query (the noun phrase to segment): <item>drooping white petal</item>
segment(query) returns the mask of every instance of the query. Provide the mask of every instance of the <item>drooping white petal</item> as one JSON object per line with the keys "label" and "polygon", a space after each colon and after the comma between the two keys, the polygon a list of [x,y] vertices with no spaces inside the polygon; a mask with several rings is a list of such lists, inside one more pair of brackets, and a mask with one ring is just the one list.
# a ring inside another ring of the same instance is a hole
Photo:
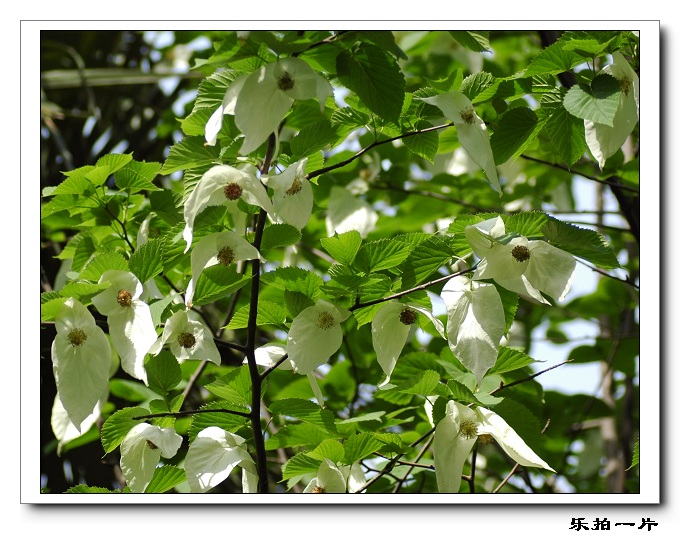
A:
{"label": "drooping white petal", "polygon": [[95,423],[101,414],[101,410],[108,398],[108,388],[93,409],[92,413],[81,422],[79,430],[72,422],[60,399],[59,394],[55,395],[51,416],[51,427],[54,434],[58,441],[57,450],[57,455],[60,456],[64,446],[71,441],[85,434]]}
{"label": "drooping white petal", "polygon": [[449,93],[420,99],[441,109],[445,116],[453,122],[456,128],[459,141],[472,160],[483,169],[491,185],[498,193],[502,195],[487,129],[481,118],[477,115],[470,100],[464,95],[457,91],[450,91]]}
{"label": "drooping white petal", "polygon": [[372,343],[378,362],[387,378],[379,385],[383,386],[388,383],[392,372],[408,338],[413,325],[403,323],[400,319],[401,313],[409,307],[396,301],[390,301],[383,305],[375,315],[371,324],[372,338]]}
{"label": "drooping white petal", "polygon": [[619,51],[612,53],[613,63],[603,68],[601,72],[611,75],[621,82],[621,96],[618,108],[615,115],[612,126],[596,123],[589,120],[584,120],[586,141],[591,152],[598,163],[601,170],[604,166],[607,159],[616,153],[624,143],[639,121],[639,78]]}
{"label": "drooping white petal", "polygon": [[356,493],[364,487],[367,482],[366,477],[359,462],[355,462],[350,466],[352,467],[346,466],[339,467],[347,483],[347,493]]}
{"label": "drooping white petal", "polygon": [[496,243],[495,239],[505,235],[505,226],[502,219],[499,215],[498,217],[483,221],[473,225],[469,225],[465,227],[465,235],[468,242],[476,255],[481,258],[484,258],[492,246]]}
{"label": "drooping white petal", "polygon": [[[217,427],[212,426],[206,428],[199,432],[189,447],[185,462],[185,470],[190,490],[195,493],[203,493],[213,488],[225,480],[236,466],[243,465],[243,469],[256,474],[254,463],[244,444],[245,440],[241,437]],[[250,488],[256,483],[251,476],[243,481]]]}
{"label": "drooping white petal", "polygon": [[121,444],[120,448],[121,454],[120,465],[130,490],[135,493],[143,493],[150,481],[161,457],[170,458],[175,455],[182,443],[182,438],[171,428],[162,428],[145,423],[140,423],[130,430]]}
{"label": "drooping white petal", "polygon": [[[190,319],[186,311],[177,311],[167,320],[161,337],[149,351],[157,355],[165,344],[169,345],[172,352],[180,363],[188,359],[203,360],[208,360],[220,365],[221,359],[212,335],[208,328],[200,322]],[[193,344],[189,341],[193,337]],[[187,339],[185,335],[191,335]]]}
{"label": "drooping white petal", "polygon": [[264,260],[256,248],[242,237],[231,231],[207,234],[197,242],[191,253],[191,268],[192,276],[185,293],[185,304],[190,308],[198,278],[204,269],[219,263],[219,253],[223,250],[230,254],[232,261],[221,263],[226,265],[240,261],[257,259]]}
{"label": "drooping white petal", "polygon": [[157,340],[157,335],[148,304],[140,300],[133,300],[128,312],[112,314],[108,317],[109,333],[113,344],[121,360],[121,366],[128,374],[142,381],[148,386],[148,380],[144,364],[145,356]]}
{"label": "drooping white petal", "polygon": [[378,219],[378,215],[368,203],[354,196],[345,188],[338,186],[332,186],[330,193],[326,222],[327,232],[329,237],[336,233],[341,234],[353,230],[358,231],[363,239],[374,229]]}
{"label": "drooping white petal", "polygon": [[480,424],[478,427],[478,434],[490,434],[507,454],[516,462],[524,466],[530,467],[543,468],[554,472],[554,470],[534,452],[514,430],[507,423],[504,419],[497,414],[483,407],[477,407],[476,411],[479,417]]}
{"label": "drooping white petal", "polygon": [[319,300],[316,304],[303,310],[293,320],[288,334],[287,349],[290,361],[299,374],[308,374],[327,361],[341,346],[343,335],[340,323],[349,317],[350,312],[345,309],[339,308],[327,301]]}
{"label": "drooping white petal", "polygon": [[461,434],[461,424],[465,419],[476,421],[476,417],[470,409],[453,401],[449,401],[446,410],[446,415],[437,424],[432,445],[436,477],[439,493],[458,493],[462,477],[462,473],[466,460],[476,441],[476,436],[471,438],[465,434]]}
{"label": "drooping white petal", "polygon": [[62,404],[75,428],[80,432],[82,423],[93,413],[98,402],[108,390],[108,380],[111,361],[111,348],[104,332],[96,326],[94,318],[81,302],[69,297],[63,304],[56,317],[57,334],[53,342],[51,350],[53,369],[57,390]]}
{"label": "drooping white petal", "polygon": [[453,353],[466,368],[474,373],[479,384],[487,371],[495,365],[501,338],[505,329],[505,320],[502,302],[495,286],[471,281],[467,278],[458,276],[448,281],[440,294],[447,308],[447,333],[449,345]]}
{"label": "drooping white petal", "polygon": [[231,83],[226,92],[222,102],[211,116],[206,124],[205,133],[206,145],[213,147],[216,143],[217,136],[221,129],[224,115],[234,115],[236,102],[248,74],[239,76]]}
{"label": "drooping white petal", "polygon": [[272,201],[275,212],[272,218],[275,222],[284,222],[302,230],[306,225],[311,215],[313,204],[313,193],[311,185],[305,176],[307,157],[287,167],[283,173],[263,179],[264,183],[275,190]]}
{"label": "drooping white petal", "polygon": [[319,468],[316,477],[311,480],[302,493],[345,493],[347,488],[346,480],[341,471],[334,462],[328,459],[324,459]]}
{"label": "drooping white petal", "polygon": [[[286,351],[285,345],[278,343],[267,343],[255,349],[255,356],[256,364],[261,366],[272,367],[287,354]],[[284,370],[294,370],[288,358],[284,362],[277,366],[277,369]],[[243,359],[243,365],[248,363],[247,357]]]}
{"label": "drooping white petal", "polygon": [[529,242],[529,248],[531,255],[525,275],[534,287],[558,301],[563,301],[569,291],[574,276],[576,263],[573,255],[541,240]]}

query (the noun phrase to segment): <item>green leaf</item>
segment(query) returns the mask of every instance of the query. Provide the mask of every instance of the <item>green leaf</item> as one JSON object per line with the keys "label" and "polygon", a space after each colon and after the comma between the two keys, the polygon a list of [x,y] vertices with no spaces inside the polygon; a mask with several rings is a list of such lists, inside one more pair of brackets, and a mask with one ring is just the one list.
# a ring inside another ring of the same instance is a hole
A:
{"label": "green leaf", "polygon": [[520,212],[504,219],[507,233],[516,232],[528,238],[543,237],[543,228],[547,223],[549,219],[548,215],[542,212],[536,211],[531,211],[527,212]]}
{"label": "green leaf", "polygon": [[57,293],[53,293],[59,298],[53,298],[41,303],[40,312],[41,310],[41,321],[45,322],[54,321],[57,315],[63,304],[67,299],[62,297],[59,297]]}
{"label": "green leaf", "polygon": [[618,81],[613,77],[607,74],[600,74],[594,78],[589,86],[582,84],[572,87],[566,94],[563,101],[564,108],[575,117],[606,125],[611,127],[619,105],[621,89]]}
{"label": "green leaf", "polygon": [[252,399],[252,383],[247,365],[242,365],[225,376],[217,379],[204,387],[215,395],[231,403],[242,406],[250,406]]}
{"label": "green leaf", "polygon": [[467,96],[473,103],[480,101],[479,95],[488,89],[493,92],[491,88],[496,88],[498,85],[498,81],[494,86],[495,79],[493,75],[487,72],[477,72],[465,78],[462,83],[460,88],[460,92]]}
{"label": "green leaf", "polygon": [[354,265],[360,272],[369,273],[396,267],[407,258],[411,250],[411,246],[401,241],[386,239],[382,239],[377,241],[365,244],[360,248],[354,260]]}
{"label": "green leaf", "polygon": [[149,383],[149,387],[160,394],[164,394],[174,389],[180,382],[182,378],[182,374],[179,363],[174,355],[169,350],[164,350],[155,356],[151,356],[149,360],[145,365]]}
{"label": "green leaf", "polygon": [[394,58],[378,47],[371,45],[362,44],[354,51],[344,51],[339,54],[336,60],[337,75],[343,85],[354,92],[372,112],[389,121],[397,121],[401,112],[405,91],[405,83],[404,76]]}
{"label": "green leaf", "polygon": [[344,443],[344,447],[345,455],[343,461],[344,464],[351,465],[355,462],[363,459],[379,450],[384,445],[371,433],[360,433],[349,437]]}
{"label": "green leaf", "polygon": [[490,51],[489,31],[449,31],[449,33],[456,41],[469,50],[476,52]]}
{"label": "green leaf", "polygon": [[552,245],[590,262],[595,266],[607,269],[620,268],[620,265],[611,247],[602,235],[592,230],[584,229],[550,218],[548,223],[542,229],[547,241]]}
{"label": "green leaf", "polygon": [[285,247],[293,245],[300,241],[301,237],[301,233],[293,226],[286,224],[273,224],[265,228],[263,235],[260,249],[260,253],[265,257],[271,249],[279,247]]}
{"label": "green leaf", "polygon": [[629,467],[625,470],[629,470],[631,469],[639,464],[639,439],[638,437],[634,446],[631,463]]}
{"label": "green leaf", "polygon": [[73,297],[82,302],[89,299],[93,296],[107,289],[107,285],[96,284],[80,282],[70,282],[63,287],[58,294],[65,298]]}
{"label": "green leaf", "polygon": [[313,450],[307,453],[309,456],[321,460],[328,459],[337,464],[340,464],[345,455],[344,446],[336,440],[330,439],[326,439]]}
{"label": "green leaf", "polygon": [[96,244],[91,232],[79,233],[78,237],[78,241],[75,246],[73,253],[72,270],[81,271],[96,251]]}
{"label": "green leaf", "polygon": [[575,66],[582,63],[586,59],[572,51],[564,50],[562,43],[557,42],[544,49],[540,54],[536,56],[522,74],[523,77],[548,74],[557,74],[568,71]]}
{"label": "green leaf", "polygon": [[293,155],[301,157],[308,156],[313,153],[324,149],[325,147],[335,143],[338,138],[338,134],[337,130],[328,119],[324,119],[316,121],[305,126],[300,131],[290,142],[291,150]]}
{"label": "green leaf", "polygon": [[[211,411],[205,411],[193,416],[187,434],[192,442],[197,434],[202,430],[211,426],[215,426],[233,433],[239,432],[241,428],[248,424],[248,419],[245,417],[225,412]],[[230,402],[219,401],[207,404],[201,407],[201,410],[227,410],[244,411],[242,406],[234,405]]]}
{"label": "green leaf", "polygon": [[[281,448],[314,447],[328,438],[329,434],[316,425],[305,423],[288,423],[267,439],[265,445],[265,450],[272,450]],[[304,381],[308,383],[306,379]]]}
{"label": "green leaf", "polygon": [[160,396],[140,382],[124,379],[115,378],[110,380],[109,384],[111,393],[115,396],[130,402],[131,403],[137,403],[146,402],[151,400],[160,398]]}
{"label": "green leaf", "polygon": [[162,189],[162,190],[154,192],[149,195],[149,200],[151,208],[163,222],[171,226],[177,225],[179,223],[184,221],[181,205],[181,195],[169,189]]}
{"label": "green leaf", "polygon": [[563,107],[557,107],[553,112],[546,124],[546,130],[562,160],[569,168],[582,157],[587,148],[583,121],[575,117],[571,114]]}
{"label": "green leaf", "polygon": [[338,434],[335,425],[333,413],[329,410],[321,407],[313,402],[303,399],[291,398],[285,399],[277,400],[270,404],[269,409],[272,414],[283,415],[295,418],[301,421],[313,424],[321,428],[328,433],[334,435]]}
{"label": "green leaf", "polygon": [[130,270],[139,280],[143,284],[155,276],[163,272],[163,263],[162,258],[164,242],[163,238],[156,238],[148,241],[136,249],[130,258],[129,263]]}
{"label": "green leaf", "polygon": [[322,461],[313,457],[312,457],[305,453],[299,453],[288,460],[288,462],[284,465],[282,477],[282,481],[295,477],[317,472]]}
{"label": "green leaf", "polygon": [[295,267],[283,267],[266,273],[261,276],[261,281],[266,284],[270,285],[279,289],[301,293],[311,299],[317,298],[320,294],[320,288],[323,284],[323,279],[313,272]]}
{"label": "green leaf", "polygon": [[309,297],[300,292],[286,290],[284,293],[284,301],[291,317],[297,316],[300,312],[306,308],[314,305],[314,301]]}
{"label": "green leaf", "polygon": [[527,107],[518,107],[508,110],[499,121],[496,130],[492,135],[490,141],[495,163],[499,165],[504,163],[514,157],[518,157],[531,143],[538,134],[547,120],[546,116],[540,120],[534,111]]}
{"label": "green leaf", "polygon": [[105,453],[110,453],[121,444],[125,437],[131,429],[137,425],[146,421],[146,419],[132,419],[135,417],[149,415],[149,411],[140,407],[126,407],[115,412],[102,424],[101,439],[103,448]]}
{"label": "green leaf", "polygon": [[151,480],[145,489],[143,493],[164,493],[171,490],[186,480],[186,474],[183,469],[170,465],[164,465],[155,469],[155,471]]}
{"label": "green leaf", "polygon": [[[402,138],[402,143],[413,153],[434,163],[434,158],[437,153],[439,145],[439,138],[436,131],[425,132]],[[430,123],[423,121],[416,123],[415,130],[420,131],[433,126]]]}
{"label": "green leaf", "polygon": [[[270,325],[281,325],[286,322],[287,312],[286,308],[276,303],[266,300],[259,300],[257,308],[257,326]],[[250,310],[250,304],[246,304],[236,311],[226,327],[228,329],[238,329],[247,328]]]}
{"label": "green leaf", "polygon": [[501,374],[510,372],[527,366],[537,361],[523,352],[502,346],[500,346],[497,360],[493,368],[489,370],[488,374]]}
{"label": "green leaf", "polygon": [[122,189],[126,190],[131,194],[144,190],[149,191],[156,191],[161,190],[151,182],[158,174],[161,168],[160,163],[151,163],[131,161],[117,172],[114,177],[117,186]]}
{"label": "green leaf", "polygon": [[119,253],[110,252],[108,253],[103,253],[96,256],[89,262],[79,276],[79,279],[89,281],[98,282],[104,272],[108,270],[119,270],[128,271],[129,269],[128,261]]}
{"label": "green leaf", "polygon": [[332,237],[328,238],[321,238],[320,242],[324,249],[328,252],[331,257],[340,263],[349,266],[353,261],[361,245],[362,241],[361,234],[357,231],[353,230],[340,234],[336,234]]}
{"label": "green leaf", "polygon": [[122,493],[125,491],[117,490],[112,490],[105,488],[97,486],[90,486],[83,484],[79,484],[69,488],[63,493],[72,494],[99,494],[118,493]]}
{"label": "green leaf", "polygon": [[219,164],[219,146],[205,146],[205,138],[198,136],[187,136],[181,141],[173,145],[170,149],[168,156],[159,173],[162,175],[167,175],[180,170],[187,170],[193,168],[215,164]]}
{"label": "green leaf", "polygon": [[193,301],[194,305],[201,306],[220,299],[231,293],[238,290],[250,281],[250,277],[245,276],[241,273],[237,272],[235,263],[226,268],[222,264],[217,264],[203,270],[196,283],[196,289]]}
{"label": "green leaf", "polygon": [[453,258],[453,254],[450,244],[450,237],[440,236],[431,236],[423,241],[411,251],[408,257],[400,266],[402,282],[400,288],[405,289],[414,287],[422,282],[433,274],[440,268],[448,263]]}
{"label": "green leaf", "polygon": [[95,166],[98,168],[103,167],[107,169],[112,174],[116,172],[132,161],[133,155],[132,153],[128,154],[107,154],[98,159]]}

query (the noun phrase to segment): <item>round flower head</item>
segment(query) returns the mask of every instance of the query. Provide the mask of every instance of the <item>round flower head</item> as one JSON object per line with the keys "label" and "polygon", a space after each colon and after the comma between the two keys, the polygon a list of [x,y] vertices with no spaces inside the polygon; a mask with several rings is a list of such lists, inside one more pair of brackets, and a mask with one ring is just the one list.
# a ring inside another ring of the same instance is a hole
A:
{"label": "round flower head", "polygon": [[318,300],[316,304],[301,311],[293,320],[288,334],[287,351],[291,363],[299,374],[309,374],[326,361],[340,348],[343,336],[341,322],[347,319],[351,314],[348,310],[340,308],[324,300]]}
{"label": "round flower head", "polygon": [[411,332],[415,330],[419,313],[426,316],[435,326],[439,333],[444,337],[444,329],[442,324],[429,310],[413,304],[405,304],[394,301],[390,301],[384,304],[378,311],[374,317],[371,325],[372,333],[372,341],[378,362],[387,376],[379,386],[380,388],[389,382],[391,374]]}
{"label": "round flower head", "polygon": [[211,334],[207,327],[198,321],[189,319],[187,312],[178,311],[167,320],[161,337],[150,350],[151,353],[158,354],[164,345],[169,345],[171,351],[179,363],[189,359],[196,360],[209,360],[219,365],[222,361]]}
{"label": "round flower head", "polygon": [[109,371],[111,364],[111,348],[104,332],[96,326],[94,318],[84,305],[73,298],[69,298],[63,304],[56,317],[55,325],[57,333],[52,345],[51,351],[54,375],[59,399],[73,426],[79,431],[83,422],[95,412],[98,403],[108,390]]}
{"label": "round flower head", "polygon": [[203,493],[218,485],[227,478],[235,467],[240,465],[242,469],[242,484],[244,493],[257,493],[258,474],[255,464],[245,446],[245,439],[237,435],[213,426],[201,430],[189,447],[185,462],[185,469],[190,490],[194,493]]}
{"label": "round flower head", "polygon": [[185,253],[189,251],[193,238],[194,222],[199,213],[208,207],[233,203],[240,199],[249,204],[259,206],[272,215],[273,209],[266,191],[261,182],[247,171],[237,169],[227,165],[217,165],[208,170],[201,178],[191,194],[187,199],[184,206],[184,217],[186,225],[182,236],[187,243]]}
{"label": "round flower head", "polygon": [[311,185],[305,176],[307,157],[300,161],[288,166],[283,173],[263,179],[263,182],[274,190],[273,201],[274,213],[272,219],[276,222],[284,222],[293,226],[299,230],[303,230],[311,215],[313,204],[313,194]]}
{"label": "round flower head", "polygon": [[256,248],[240,236],[230,231],[208,234],[198,241],[191,254],[191,265],[192,277],[186,289],[185,302],[187,308],[191,306],[198,278],[205,268],[216,265],[228,266],[239,261],[258,259],[264,260]]}
{"label": "round flower head", "polygon": [[173,428],[163,428],[145,423],[140,423],[130,430],[121,444],[120,449],[121,454],[120,463],[121,469],[131,491],[135,493],[143,493],[152,478],[161,457],[168,458],[174,457],[182,443],[182,437],[176,433]]}
{"label": "round flower head", "polygon": [[439,108],[447,118],[453,122],[456,129],[459,142],[471,158],[475,162],[483,169],[492,187],[501,195],[502,193],[490,144],[489,134],[483,121],[476,113],[470,100],[464,95],[457,91],[451,91],[445,94],[424,98],[422,100]]}
{"label": "round flower head", "polygon": [[276,134],[278,127],[295,100],[303,100],[317,98],[323,111],[326,99],[332,94],[332,89],[328,81],[318,74],[304,60],[294,57],[290,57],[261,67],[248,76],[238,94],[234,108],[236,125],[246,137],[240,151],[244,156],[259,147],[272,133]]}
{"label": "round flower head", "polygon": [[139,298],[143,290],[143,286],[135,276],[130,272],[118,270],[109,270],[102,274],[99,283],[110,282],[111,286],[101,293],[92,298],[93,303],[99,312],[106,316],[112,343],[121,359],[121,365],[127,373],[148,385],[146,371],[144,367],[144,358],[158,338],[153,322],[149,306]]}
{"label": "round flower head", "polygon": [[445,415],[436,426],[433,443],[434,464],[439,493],[458,493],[464,464],[478,437],[484,435],[491,435],[505,452],[516,462],[524,466],[533,467],[554,471],[548,464],[543,461],[503,419],[495,413],[485,408],[479,407],[473,409],[452,400],[447,403]]}

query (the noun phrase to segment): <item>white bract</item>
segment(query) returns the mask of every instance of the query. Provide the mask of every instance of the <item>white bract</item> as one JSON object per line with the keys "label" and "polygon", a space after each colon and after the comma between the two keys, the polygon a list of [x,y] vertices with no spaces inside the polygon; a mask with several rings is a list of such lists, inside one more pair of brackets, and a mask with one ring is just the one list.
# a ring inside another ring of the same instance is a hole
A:
{"label": "white bract", "polygon": [[459,142],[473,161],[483,169],[492,187],[502,196],[502,191],[499,181],[488,132],[485,124],[475,111],[471,102],[465,95],[457,91],[453,90],[447,93],[420,99],[439,108],[447,118],[453,122],[456,129]]}
{"label": "white bract", "polygon": [[299,374],[308,374],[324,363],[340,348],[343,337],[342,329],[340,324],[350,316],[351,312],[323,300],[318,300],[315,305],[302,310],[293,320],[288,334],[287,345],[287,351],[291,363]]}
{"label": "white bract", "polygon": [[130,272],[118,270],[107,270],[102,275],[98,283],[110,282],[111,286],[101,293],[92,298],[93,303],[99,312],[106,316],[109,327],[109,332],[113,345],[121,359],[122,368],[130,375],[143,381],[148,386],[147,376],[144,364],[144,358],[158,338],[153,322],[149,306],[140,299],[143,287],[139,280]]}
{"label": "white bract", "polygon": [[586,141],[591,152],[598,162],[600,169],[604,167],[606,160],[613,155],[624,143],[639,121],[639,78],[620,52],[612,53],[613,63],[604,67],[601,72],[612,76],[619,81],[621,88],[620,101],[611,126],[586,120],[584,122]]}
{"label": "white bract", "polygon": [[434,465],[439,493],[458,493],[464,465],[466,460],[479,436],[490,435],[515,462],[524,466],[555,471],[534,452],[512,428],[497,414],[485,408],[477,407],[473,409],[452,400],[447,403],[445,415],[436,427],[433,442]]}
{"label": "white bract", "polygon": [[343,187],[337,186],[333,186],[330,192],[326,223],[327,232],[329,237],[336,233],[341,234],[353,230],[358,231],[363,239],[374,229],[378,219],[378,214],[370,205],[363,200],[354,196],[352,193]]}
{"label": "white bract", "polygon": [[255,463],[245,447],[245,440],[241,437],[217,427],[211,426],[200,431],[189,447],[185,462],[185,470],[191,493],[203,493],[218,485],[227,478],[235,467],[240,465],[242,469],[242,485],[244,493],[257,493],[258,476]]}
{"label": "white bract", "polygon": [[60,456],[64,446],[69,442],[81,436],[90,430],[100,416],[102,408],[108,398],[108,388],[100,400],[94,407],[92,413],[83,419],[79,429],[74,425],[63,405],[58,394],[55,397],[51,414],[51,427],[54,434],[58,441],[57,448],[57,455]]}
{"label": "white bract", "polygon": [[304,228],[310,218],[313,206],[313,194],[311,185],[305,176],[306,158],[290,165],[280,174],[265,178],[261,181],[269,187],[273,188],[274,194],[272,199],[274,211],[272,221],[279,223],[284,222],[300,230]]}
{"label": "white bract", "polygon": [[[257,365],[264,366],[270,368],[279,362],[286,355],[286,350],[284,345],[279,343],[268,343],[256,348],[254,352],[255,356],[255,361]],[[277,369],[284,370],[294,370],[290,361],[287,357],[283,362],[276,367]],[[243,360],[244,365],[248,363],[247,356]]]}
{"label": "white bract", "polygon": [[371,324],[372,334],[372,342],[378,362],[386,375],[385,380],[378,386],[383,387],[388,383],[397,361],[410,335],[417,327],[418,313],[426,316],[433,324],[442,337],[445,337],[444,327],[440,321],[427,309],[414,304],[391,301],[384,304],[376,313]]}
{"label": "white bract", "polygon": [[262,183],[257,179],[246,169],[242,170],[226,165],[217,165],[208,170],[201,178],[186,201],[184,207],[184,217],[186,225],[182,235],[187,244],[185,253],[189,251],[193,238],[194,222],[199,213],[208,207],[234,204],[240,199],[249,204],[258,206],[266,210],[270,214],[274,213],[271,202]]}
{"label": "white bract", "polygon": [[104,333],[96,324],[94,318],[84,305],[73,298],[69,298],[63,304],[56,316],[55,325],[57,334],[52,344],[51,352],[54,374],[58,395],[71,423],[79,432],[84,421],[93,414],[99,401],[108,391],[109,370],[111,365],[111,350],[109,342]]}
{"label": "white bract", "polygon": [[207,234],[197,242],[191,254],[191,268],[192,276],[185,293],[185,303],[187,307],[191,307],[197,281],[200,275],[205,268],[219,264],[226,267],[236,262],[257,259],[264,261],[257,249],[243,238],[231,231]]}
{"label": "white bract", "polygon": [[234,113],[236,125],[246,137],[239,153],[246,155],[259,147],[272,133],[277,134],[279,124],[284,118],[295,100],[318,99],[322,111],[326,100],[332,93],[332,88],[328,81],[318,74],[302,59],[291,57],[260,67],[248,76],[240,76],[230,85],[220,106],[213,114],[206,125],[206,140],[208,145],[214,145],[222,123],[222,115]]}
{"label": "white bract", "polygon": [[196,360],[209,360],[219,365],[222,361],[211,333],[205,325],[198,321],[190,319],[186,311],[177,311],[166,321],[162,336],[157,341],[150,349],[150,353],[159,354],[164,345],[169,345],[171,351],[179,363],[189,359]]}
{"label": "white bract", "polygon": [[355,493],[362,489],[366,482],[365,476],[358,462],[351,466],[345,465],[339,467],[331,460],[325,458],[319,467],[317,474],[309,483],[302,493]]}
{"label": "white bract", "polygon": [[465,228],[466,237],[477,256],[481,259],[473,276],[474,280],[491,279],[506,289],[545,304],[550,304],[541,293],[545,293],[558,301],[563,301],[570,288],[574,275],[576,262],[573,255],[542,240],[529,241],[525,236],[516,236],[506,243],[502,243],[495,238],[505,236],[505,227],[500,217],[474,225],[470,225]]}
{"label": "white bract", "polygon": [[182,437],[176,433],[173,428],[163,428],[145,423],[140,423],[130,430],[120,446],[120,467],[131,491],[135,493],[143,493],[151,480],[161,457],[166,458],[174,457],[182,443]]}
{"label": "white bract", "polygon": [[447,310],[447,336],[449,345],[453,353],[464,366],[475,374],[480,385],[486,372],[495,365],[500,342],[505,330],[505,317],[501,299],[495,286],[491,284],[476,282],[464,277],[459,276],[451,279],[443,287],[441,295]]}

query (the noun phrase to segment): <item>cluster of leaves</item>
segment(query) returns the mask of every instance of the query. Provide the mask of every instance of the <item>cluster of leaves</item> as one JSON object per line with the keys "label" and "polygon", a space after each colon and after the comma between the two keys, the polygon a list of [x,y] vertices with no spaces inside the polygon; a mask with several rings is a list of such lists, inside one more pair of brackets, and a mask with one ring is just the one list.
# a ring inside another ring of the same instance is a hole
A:
{"label": "cluster of leaves", "polygon": [[[455,355],[427,318],[419,317],[420,334],[410,338],[390,378],[391,388],[376,388],[384,375],[378,364],[369,326],[380,309],[394,299],[434,311],[445,279],[473,270],[476,262],[464,228],[502,214],[508,234],[543,240],[600,269],[619,269],[615,243],[592,230],[565,223],[542,211],[546,204],[571,201],[569,169],[577,166],[589,178],[637,190],[637,159],[626,160],[619,150],[600,172],[588,152],[583,120],[612,126],[621,98],[617,79],[594,68],[609,54],[622,50],[635,59],[636,36],[629,32],[570,32],[519,61],[508,54],[513,36],[499,36],[497,43],[488,32],[417,33],[308,31],[229,33],[219,38],[210,57],[193,61],[205,74],[190,112],[178,122],[183,134],[160,163],[135,160],[134,153],[107,153],[93,164],[69,170],[60,184],[44,189],[41,219],[47,237],[69,236],[57,257],[62,262],[66,280],[41,296],[41,319],[51,323],[70,297],[86,305],[110,286],[99,278],[108,270],[130,271],[144,286],[154,326],[160,331],[169,317],[185,308],[181,297],[191,277],[190,253],[185,253],[183,205],[204,174],[217,164],[249,164],[275,172],[304,159],[314,193],[313,214],[304,229],[268,221],[258,207],[239,201],[239,211],[248,215],[246,238],[257,247],[265,263],[209,267],[196,280],[192,311],[211,330],[223,361],[219,366],[196,360],[179,361],[168,351],[146,356],[147,387],[119,370],[114,353],[108,400],[101,412],[101,435],[95,428],[59,445],[63,452],[100,438],[104,454],[114,455],[130,431],[142,421],[177,431],[190,445],[201,431],[215,427],[240,436],[260,466],[260,490],[300,490],[328,459],[337,466],[362,465],[371,479],[366,492],[435,492],[437,487],[427,440],[451,401],[493,409],[560,474],[569,471],[564,460],[573,442],[564,438],[567,429],[577,421],[578,398],[545,391],[532,379],[534,360],[523,346],[500,346],[496,362],[481,382]],[[271,142],[266,142],[244,159],[239,153],[243,136],[232,116],[225,116],[215,146],[205,146],[206,124],[235,79],[286,56],[300,58],[331,82],[337,94],[320,106],[313,100],[296,100],[283,122],[273,163]],[[280,370],[257,370],[254,349],[269,343],[283,343],[295,317],[321,299],[353,312],[342,325],[343,343],[317,374],[325,405],[321,406],[306,376]],[[420,99],[455,91],[463,93],[489,128],[491,152],[504,181],[502,198],[488,186],[484,172],[473,166],[454,173],[440,164],[460,147],[456,129],[436,107]],[[507,334],[516,318],[530,331],[553,309],[560,320],[559,308],[536,305],[499,286]],[[184,448],[157,470],[144,492],[187,491]],[[195,239],[237,227],[235,216],[224,205],[203,209],[192,226]],[[328,207],[345,196],[354,199],[364,215],[362,226],[334,232]],[[625,311],[635,308],[625,287],[608,279],[593,294],[573,301],[564,309],[585,312],[626,290]],[[500,450],[488,445],[478,446],[488,465],[482,479],[484,490],[493,490],[509,467]],[[578,362],[606,360],[607,349],[616,339],[574,349]],[[613,367],[634,377],[635,345],[619,350]],[[613,409],[596,399],[588,418],[609,417]],[[469,66],[493,48],[496,55],[484,71]],[[239,492],[240,484],[229,478],[213,491]],[[510,165],[525,159],[522,179],[510,177]],[[77,486],[70,492],[103,492],[100,488]],[[266,410],[264,431],[256,414],[260,405]],[[282,464],[265,463],[264,455],[278,455]],[[545,478],[538,490],[549,490],[554,482]],[[575,78],[569,88],[561,80],[565,73]],[[377,210],[377,222],[366,219]]]}

